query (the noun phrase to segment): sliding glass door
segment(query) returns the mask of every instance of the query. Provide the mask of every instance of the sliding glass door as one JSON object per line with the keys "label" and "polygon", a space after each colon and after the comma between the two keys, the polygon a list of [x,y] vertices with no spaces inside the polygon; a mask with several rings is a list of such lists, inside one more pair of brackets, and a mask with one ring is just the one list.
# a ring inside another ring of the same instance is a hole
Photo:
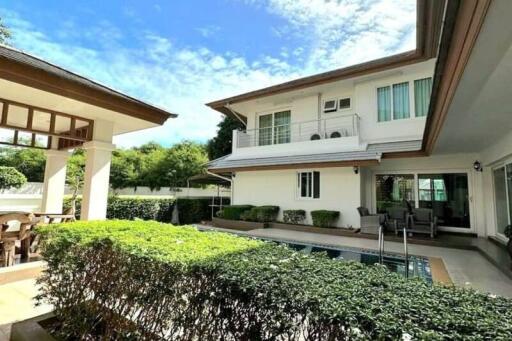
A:
{"label": "sliding glass door", "polygon": [[376,175],[376,189],[377,213],[383,213],[387,212],[387,209],[391,207],[407,207],[407,202],[414,204],[414,174],[386,174],[382,175]]}
{"label": "sliding glass door", "polygon": [[512,163],[496,168],[493,170],[496,218],[496,230],[499,235],[503,236],[505,227],[512,223]]}
{"label": "sliding glass door", "polygon": [[418,204],[420,208],[427,208],[432,209],[435,216],[437,217],[439,226],[443,226],[470,229],[469,198],[468,175],[464,173],[449,173],[447,174],[418,174]]}
{"label": "sliding glass door", "polygon": [[471,232],[470,191],[468,173],[429,173],[414,172],[409,174],[375,174],[376,209],[378,213],[385,213],[389,207],[403,207],[411,209],[415,207],[432,209],[438,220],[438,226],[443,227],[450,231]]}

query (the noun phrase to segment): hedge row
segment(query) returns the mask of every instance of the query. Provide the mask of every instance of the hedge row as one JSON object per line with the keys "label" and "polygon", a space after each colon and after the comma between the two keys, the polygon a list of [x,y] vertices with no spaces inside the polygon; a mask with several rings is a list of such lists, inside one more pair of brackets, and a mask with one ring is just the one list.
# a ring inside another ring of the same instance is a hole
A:
{"label": "hedge row", "polygon": [[150,339],[195,340],[395,340],[405,339],[426,340],[512,340],[512,300],[479,293],[467,289],[430,285],[420,279],[406,279],[378,265],[367,266],[360,263],[332,260],[321,254],[308,255],[274,244],[216,232],[200,232],[192,228],[179,227],[153,222],[127,221],[81,222],[39,228],[43,242],[43,255],[48,265],[39,280],[42,290],[39,300],[53,305],[61,327],[58,332],[61,339]]}
{"label": "hedge row", "polygon": [[[279,206],[273,206],[231,205],[232,206],[227,206],[217,213],[218,218],[233,220],[239,220],[259,222],[264,222],[264,223],[276,221],[279,210]],[[314,226],[322,227],[326,228],[334,226],[340,215],[340,211],[320,210],[315,210],[310,212]],[[306,217],[306,212],[303,210],[285,210],[283,213],[283,219],[285,223],[298,224],[304,221]]]}
{"label": "hedge row", "polygon": [[[132,220],[136,219],[149,220],[154,220],[162,222],[171,222],[173,209],[174,209],[175,199],[148,198],[126,197],[121,197],[113,196],[108,198],[107,211],[107,219],[119,219]],[[180,224],[189,224],[211,219],[211,199],[178,199],[178,208]],[[80,217],[81,201],[78,197],[76,207],[76,216]],[[64,209],[71,207],[71,200],[67,197],[64,202]]]}

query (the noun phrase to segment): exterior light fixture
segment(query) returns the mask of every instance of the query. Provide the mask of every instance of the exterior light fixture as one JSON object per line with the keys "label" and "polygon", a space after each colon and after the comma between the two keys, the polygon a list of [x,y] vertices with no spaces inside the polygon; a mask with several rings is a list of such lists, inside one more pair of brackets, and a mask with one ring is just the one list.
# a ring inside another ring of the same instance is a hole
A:
{"label": "exterior light fixture", "polygon": [[473,167],[475,171],[482,172],[483,168],[481,164],[477,159],[473,164]]}
{"label": "exterior light fixture", "polygon": [[358,174],[359,172],[359,167],[358,166],[354,166],[353,168],[354,174]]}

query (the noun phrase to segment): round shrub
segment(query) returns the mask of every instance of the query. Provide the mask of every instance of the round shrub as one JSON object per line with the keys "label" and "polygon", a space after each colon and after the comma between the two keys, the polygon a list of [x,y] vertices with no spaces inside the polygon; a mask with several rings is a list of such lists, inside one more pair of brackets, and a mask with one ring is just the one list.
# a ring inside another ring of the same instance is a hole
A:
{"label": "round shrub", "polygon": [[330,227],[334,227],[335,222],[339,218],[340,214],[338,211],[322,210],[317,210],[315,211],[311,211],[311,214],[314,227],[315,226],[327,228]]}
{"label": "round shrub", "polygon": [[27,181],[26,177],[14,167],[10,167],[0,166],[0,190],[8,189],[13,188],[19,188],[24,185]]}
{"label": "round shrub", "polygon": [[294,224],[299,224],[303,223],[306,218],[306,214],[305,210],[284,210],[283,213],[283,220],[285,223]]}
{"label": "round shrub", "polygon": [[420,279],[407,279],[378,265],[369,266],[354,262],[329,259],[325,254],[306,255],[275,244],[218,232],[201,232],[189,227],[175,227],[154,222],[128,221],[107,221],[103,222],[81,222],[39,227],[38,232],[42,236],[43,256],[48,264],[39,280],[41,294],[37,300],[52,304],[61,327],[57,333],[63,339],[269,340],[512,340],[512,300],[460,288],[431,285]]}

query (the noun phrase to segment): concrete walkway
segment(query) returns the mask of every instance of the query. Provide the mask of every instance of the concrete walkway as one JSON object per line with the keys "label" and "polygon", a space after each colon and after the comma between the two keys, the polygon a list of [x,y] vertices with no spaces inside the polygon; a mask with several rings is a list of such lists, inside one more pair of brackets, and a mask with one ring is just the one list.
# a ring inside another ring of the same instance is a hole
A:
{"label": "concrete walkway", "polygon": [[[504,296],[508,297],[512,297],[512,280],[476,251],[441,247],[409,244],[409,254],[414,255],[430,257],[438,257],[442,259],[450,277],[456,286],[466,287],[470,287],[480,291]],[[246,232],[215,228],[204,225],[198,225],[199,228],[212,229],[226,232],[237,233],[250,236],[308,243],[312,243],[340,247],[351,247],[378,250],[378,244],[376,240],[361,238],[326,235],[321,234],[277,229],[257,229]],[[385,252],[393,252],[403,254],[403,244],[395,242],[385,242]]]}
{"label": "concrete walkway", "polygon": [[36,307],[34,306],[35,302],[33,298],[37,295],[38,291],[35,279],[28,279],[0,285],[0,341],[9,340],[10,336],[11,325],[12,323],[34,317],[51,311],[51,306],[47,305],[43,305]]}

